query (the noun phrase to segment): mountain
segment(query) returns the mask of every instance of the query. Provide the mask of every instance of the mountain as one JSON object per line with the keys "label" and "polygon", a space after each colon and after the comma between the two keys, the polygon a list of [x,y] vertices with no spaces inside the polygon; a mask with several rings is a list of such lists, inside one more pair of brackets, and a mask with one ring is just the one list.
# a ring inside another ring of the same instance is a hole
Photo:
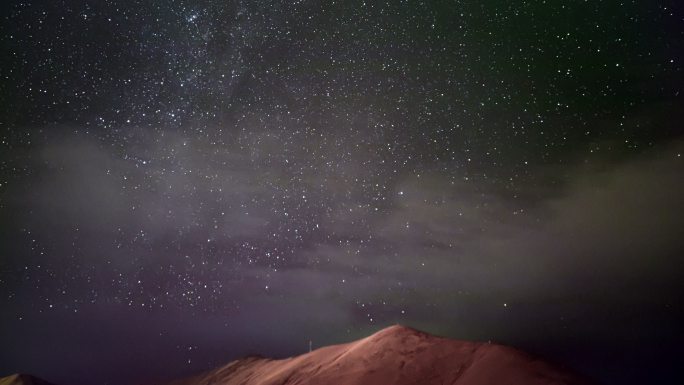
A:
{"label": "mountain", "polygon": [[397,325],[382,330],[366,338],[350,343],[325,347],[296,357],[279,360],[251,357],[235,361],[211,371],[189,378],[171,382],[166,385],[434,385],[586,385],[587,381],[574,374],[515,349],[495,344],[460,341],[433,336],[413,329]]}
{"label": "mountain", "polygon": [[54,385],[39,378],[30,375],[24,374],[14,374],[9,376],[0,378],[0,385]]}

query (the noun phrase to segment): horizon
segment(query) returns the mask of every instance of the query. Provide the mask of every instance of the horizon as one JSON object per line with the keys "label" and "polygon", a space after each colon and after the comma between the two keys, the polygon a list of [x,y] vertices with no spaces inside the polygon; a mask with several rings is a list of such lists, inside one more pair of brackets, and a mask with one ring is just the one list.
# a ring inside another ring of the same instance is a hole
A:
{"label": "horizon", "polygon": [[[210,375],[214,372],[223,370],[227,366],[246,361],[251,363],[260,361],[267,362],[280,362],[287,365],[294,358],[315,357],[320,357],[324,360],[329,349],[345,348],[345,352],[358,352],[361,345],[365,343],[367,350],[378,349],[378,345],[383,346],[399,341],[405,350],[400,354],[402,359],[412,348],[404,339],[407,333],[422,337],[420,342],[425,350],[425,342],[432,341],[430,345],[447,343],[453,346],[462,346],[468,344],[477,345],[477,350],[485,346],[489,348],[502,347],[506,349],[506,354],[512,357],[521,357],[527,361],[528,357],[532,363],[541,360],[554,369],[579,378],[583,378],[582,374],[574,372],[569,368],[558,363],[546,361],[541,357],[518,349],[513,347],[488,341],[470,341],[453,339],[446,337],[430,334],[409,326],[398,324],[394,324],[382,328],[361,338],[330,345],[321,346],[309,351],[290,356],[276,358],[257,355],[246,355],[217,366],[193,373],[181,379],[177,378],[151,378],[139,381],[139,384],[147,384],[183,380],[188,380],[197,376]],[[0,378],[2,380],[13,377],[24,377],[45,381],[46,379],[27,373],[15,373]],[[339,353],[336,353],[333,362],[337,362]],[[375,338],[374,344],[367,344]],[[534,375],[539,376],[539,372]],[[468,366],[472,366],[471,362]]]}

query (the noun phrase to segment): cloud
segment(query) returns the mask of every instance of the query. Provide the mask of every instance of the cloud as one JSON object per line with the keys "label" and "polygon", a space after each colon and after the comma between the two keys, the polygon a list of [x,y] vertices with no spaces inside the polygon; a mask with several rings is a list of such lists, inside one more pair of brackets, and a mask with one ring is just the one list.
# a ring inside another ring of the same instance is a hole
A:
{"label": "cloud", "polygon": [[[614,166],[604,165],[597,170],[577,169],[568,182],[562,195],[543,201],[531,215],[539,215],[541,221],[535,226],[521,229],[503,238],[489,240],[484,250],[485,255],[497,256],[505,271],[518,275],[517,282],[525,282],[538,295],[544,295],[544,286],[555,280],[569,286],[568,290],[590,291],[605,285],[648,285],[649,279],[673,281],[678,273],[677,263],[682,259],[684,226],[683,209],[684,184],[681,177],[684,173],[684,165],[679,155],[684,147],[679,143],[670,147],[655,150],[640,157]],[[579,280],[585,284],[575,284],[572,280]]]}
{"label": "cloud", "polygon": [[[464,306],[478,305],[472,316],[474,320],[486,306],[501,306],[505,302],[533,305],[573,304],[582,296],[590,296],[592,303],[631,302],[635,306],[651,306],[639,291],[659,294],[664,298],[674,298],[682,270],[684,222],[682,215],[684,191],[682,153],[684,145],[677,143],[667,147],[654,149],[630,160],[622,162],[607,161],[591,166],[579,165],[566,175],[561,188],[544,191],[542,198],[532,203],[521,204],[510,197],[497,194],[480,184],[454,183],[451,179],[436,175],[407,178],[396,185],[396,197],[389,210],[368,221],[366,232],[374,236],[370,239],[358,238],[358,230],[349,224],[349,213],[339,213],[342,223],[337,229],[341,242],[323,242],[306,251],[304,260],[319,261],[313,265],[323,275],[328,274],[331,279],[369,277],[373,284],[358,280],[352,297],[408,303],[415,309],[432,302],[441,309],[421,315],[440,313],[448,318]],[[527,192],[532,196],[539,193],[530,185]]]}

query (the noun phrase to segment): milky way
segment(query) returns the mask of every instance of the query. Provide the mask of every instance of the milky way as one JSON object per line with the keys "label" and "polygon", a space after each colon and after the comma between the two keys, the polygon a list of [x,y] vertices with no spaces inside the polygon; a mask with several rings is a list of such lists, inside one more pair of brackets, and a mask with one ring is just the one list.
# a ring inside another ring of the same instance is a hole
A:
{"label": "milky way", "polygon": [[0,7],[0,310],[0,376],[22,370],[67,384],[132,384],[146,379],[179,377],[252,353],[279,357],[306,352],[310,339],[315,347],[350,340],[396,322],[450,337],[511,344],[550,357],[606,382],[633,383],[676,382],[681,379],[682,305],[683,166],[681,137],[684,34],[681,12],[667,2],[347,1],[35,1],[5,1]]}

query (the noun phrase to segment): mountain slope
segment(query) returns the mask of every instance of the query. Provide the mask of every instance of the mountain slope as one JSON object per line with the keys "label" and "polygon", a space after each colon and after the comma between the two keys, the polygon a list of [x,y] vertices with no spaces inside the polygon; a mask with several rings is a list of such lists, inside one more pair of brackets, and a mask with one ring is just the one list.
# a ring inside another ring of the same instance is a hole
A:
{"label": "mountain slope", "polygon": [[368,385],[372,384],[381,385],[515,385],[524,384],[533,385],[588,384],[573,374],[544,362],[515,349],[493,344],[460,341],[437,337],[401,326],[392,326],[363,339],[351,343],[326,347],[296,357],[280,360],[260,358],[248,358],[232,362],[227,365],[191,378],[175,381],[167,385]]}
{"label": "mountain slope", "polygon": [[0,378],[0,385],[54,385],[37,377],[24,374],[14,374],[9,376]]}

